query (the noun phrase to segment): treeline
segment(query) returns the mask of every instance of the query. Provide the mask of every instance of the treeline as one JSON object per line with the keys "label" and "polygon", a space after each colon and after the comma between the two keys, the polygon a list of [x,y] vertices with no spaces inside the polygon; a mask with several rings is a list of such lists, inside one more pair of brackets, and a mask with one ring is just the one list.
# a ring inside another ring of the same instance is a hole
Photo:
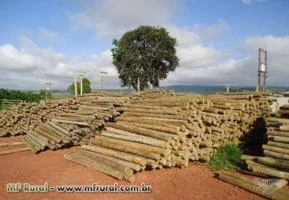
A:
{"label": "treeline", "polygon": [[44,98],[42,96],[42,95],[38,93],[27,92],[18,90],[9,90],[0,88],[0,102],[2,99],[6,99],[23,100],[29,102],[37,102]]}

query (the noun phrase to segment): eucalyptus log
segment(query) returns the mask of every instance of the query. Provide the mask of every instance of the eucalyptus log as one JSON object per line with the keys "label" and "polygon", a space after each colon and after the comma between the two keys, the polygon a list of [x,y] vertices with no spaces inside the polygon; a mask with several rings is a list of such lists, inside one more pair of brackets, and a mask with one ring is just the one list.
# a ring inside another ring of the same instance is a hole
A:
{"label": "eucalyptus log", "polygon": [[218,179],[223,180],[221,181],[227,182],[234,185],[244,189],[251,192],[267,198],[269,199],[280,200],[284,200],[289,198],[289,193],[284,190],[277,188],[275,187],[277,186],[269,186],[267,187],[258,185],[251,181],[251,180],[239,175],[240,176],[233,176],[227,173],[222,172],[218,172],[217,175]]}
{"label": "eucalyptus log", "polygon": [[277,168],[283,170],[287,170],[288,172],[289,168],[289,161],[284,160],[280,159],[276,159],[271,157],[260,157],[256,158],[256,160],[257,162],[270,167]]}
{"label": "eucalyptus log", "polygon": [[113,157],[114,158],[118,158],[127,161],[132,162],[138,164],[142,166],[145,166],[147,163],[147,159],[144,157],[139,156],[134,154],[124,152],[112,149],[100,146],[90,145],[82,145],[81,147],[86,150],[92,151],[97,153]]}
{"label": "eucalyptus log", "polygon": [[272,151],[266,150],[264,150],[264,153],[266,156],[273,157],[278,159],[282,159],[289,160],[289,155],[285,154]]}
{"label": "eucalyptus log", "polygon": [[151,137],[159,139],[166,141],[168,141],[171,139],[169,138],[173,138],[174,135],[170,134],[168,134],[161,132],[144,128],[122,124],[116,123],[107,123],[106,126],[109,127],[126,131],[139,134],[142,135]]}
{"label": "eucalyptus log", "polygon": [[[97,161],[89,159],[85,157],[78,155],[75,153],[71,154],[66,154],[64,155],[65,159],[70,160],[72,161],[93,169],[95,169],[104,173],[120,180],[126,177],[126,175],[122,172],[109,166]],[[132,180],[130,178],[129,181],[133,181],[133,177]]]}
{"label": "eucalyptus log", "polygon": [[18,148],[7,150],[0,150],[0,155],[4,155],[20,152],[27,151],[31,150],[27,147],[21,147],[23,148]]}
{"label": "eucalyptus log", "polygon": [[271,176],[281,178],[285,178],[283,179],[289,180],[289,173],[277,170],[273,168],[268,167],[265,165],[260,164],[255,162],[251,160],[247,160],[246,163],[253,172],[259,173]]}

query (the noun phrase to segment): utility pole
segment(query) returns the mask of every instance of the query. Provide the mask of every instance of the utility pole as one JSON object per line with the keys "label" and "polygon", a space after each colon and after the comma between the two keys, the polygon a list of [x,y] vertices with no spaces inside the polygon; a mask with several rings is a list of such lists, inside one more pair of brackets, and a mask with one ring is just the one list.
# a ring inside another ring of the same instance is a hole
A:
{"label": "utility pole", "polygon": [[230,86],[226,86],[226,93],[229,93],[230,91]]}
{"label": "utility pole", "polygon": [[137,90],[139,96],[140,94],[140,80],[138,75],[137,84]]}
{"label": "utility pole", "polygon": [[84,72],[80,72],[80,94],[82,97],[83,93],[83,82]]}
{"label": "utility pole", "polygon": [[[257,86],[256,88],[257,92],[265,92],[266,90],[266,80],[268,76],[267,73],[268,68],[267,59],[267,50],[260,48],[258,50],[258,81]],[[262,55],[264,55],[264,57],[262,60]]]}
{"label": "utility pole", "polygon": [[77,73],[75,73],[74,78],[74,93],[76,98],[78,95],[77,88],[78,90],[77,85]]}
{"label": "utility pole", "polygon": [[107,72],[103,71],[101,71],[100,73],[100,77],[101,81],[100,79],[101,83],[100,82],[101,86],[100,84],[101,87],[101,92],[103,89],[103,75],[109,74]]}
{"label": "utility pole", "polygon": [[48,83],[50,82],[46,83],[47,87],[46,86],[45,98],[46,102],[48,99],[48,94],[50,87],[52,84],[53,83]]}

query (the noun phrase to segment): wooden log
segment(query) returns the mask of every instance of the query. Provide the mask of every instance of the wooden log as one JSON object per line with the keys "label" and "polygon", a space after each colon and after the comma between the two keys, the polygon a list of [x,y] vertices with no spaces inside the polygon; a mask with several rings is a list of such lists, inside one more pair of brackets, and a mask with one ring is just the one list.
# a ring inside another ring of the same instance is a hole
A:
{"label": "wooden log", "polygon": [[22,148],[17,148],[9,150],[3,150],[5,151],[1,150],[0,151],[0,155],[5,155],[19,152],[28,151],[30,150],[29,147],[24,147]]}
{"label": "wooden log", "polygon": [[188,123],[186,120],[186,123],[179,122],[172,124],[172,122],[168,121],[164,121],[152,119],[148,119],[139,117],[138,118],[134,117],[128,117],[120,116],[117,120],[118,122],[122,121],[131,122],[140,122],[144,124],[156,125],[160,125],[164,127],[167,127],[172,129],[176,129],[178,130],[181,125]]}
{"label": "wooden log", "polygon": [[30,140],[25,137],[23,139],[25,143],[33,153],[36,153],[40,150],[36,149],[36,147],[34,147],[34,146],[30,141]]}
{"label": "wooden log", "polygon": [[268,145],[262,145],[262,148],[265,150],[273,151],[279,153],[287,154],[289,157],[289,149],[277,147]]}
{"label": "wooden log", "polygon": [[76,153],[81,156],[88,158],[92,160],[97,161],[109,166],[122,172],[127,174],[131,175],[133,174],[133,170],[127,167],[115,162],[111,160],[108,160],[102,157],[100,157],[96,154],[90,151],[82,150],[84,149],[79,149]]}
{"label": "wooden log", "polygon": [[289,161],[284,160],[280,159],[276,159],[271,157],[259,157],[255,159],[257,160],[256,161],[261,164],[271,167],[276,168],[283,170],[289,170]]}
{"label": "wooden log", "polygon": [[117,109],[118,111],[129,112],[134,112],[145,113],[160,114],[173,115],[177,115],[177,110],[171,109],[167,108],[169,109],[150,109],[146,108],[148,109],[134,108],[129,108],[121,107]]}
{"label": "wooden log", "polygon": [[26,140],[28,140],[31,145],[34,146],[37,151],[35,152],[37,152],[44,149],[46,147],[44,146],[35,139],[32,135],[28,134],[26,135],[25,136]]}
{"label": "wooden log", "polygon": [[54,135],[54,137],[57,137],[62,140],[67,136],[65,134],[59,131],[53,127],[48,124],[45,123],[41,125],[40,128],[45,131],[51,134],[52,135]]}
{"label": "wooden log", "polygon": [[162,132],[157,131],[144,128],[143,128],[127,125],[115,123],[107,123],[106,126],[109,127],[126,131],[142,135],[154,138],[160,139],[165,141],[169,141],[175,135],[169,134]]}
{"label": "wooden log", "polygon": [[270,117],[265,119],[270,122],[277,122],[281,124],[289,124],[289,119],[279,118],[274,117]]}
{"label": "wooden log", "polygon": [[282,125],[278,128],[282,131],[289,131],[289,125]]}
{"label": "wooden log", "polygon": [[124,173],[109,166],[104,164],[87,158],[76,154],[74,153],[70,154],[66,154],[64,155],[65,159],[72,161],[99,171],[111,176],[115,178],[120,180],[124,178],[125,176],[125,174]]}
{"label": "wooden log", "polygon": [[173,134],[177,134],[176,135],[180,133],[180,127],[176,128],[172,128],[174,129],[168,127],[156,125],[146,124],[138,122],[127,122],[119,121],[118,124],[122,124],[126,125],[135,126],[139,127],[144,128],[160,131],[169,133]]}
{"label": "wooden log", "polygon": [[246,163],[253,172],[259,173],[271,176],[281,178],[285,178],[283,179],[289,180],[289,173],[283,172],[266,166],[255,162],[251,160],[247,160]]}
{"label": "wooden log", "polygon": [[55,122],[64,123],[77,125],[84,126],[88,126],[90,125],[86,122],[71,121],[66,120],[52,119],[51,121]]}
{"label": "wooden log", "polygon": [[145,166],[147,163],[147,159],[143,157],[128,153],[107,148],[99,146],[89,145],[82,145],[81,147],[86,150],[92,151],[97,153],[109,156],[114,158],[118,158],[123,160],[138,164],[138,165]]}
{"label": "wooden log", "polygon": [[106,129],[108,132],[120,135],[122,135],[130,137],[134,137],[141,138],[149,140],[151,145],[160,147],[165,148],[170,148],[170,145],[165,141],[158,139],[150,137],[137,134],[131,132],[125,131],[118,129],[117,129],[110,127],[106,127]]}
{"label": "wooden log", "polygon": [[61,132],[66,135],[69,135],[69,131],[68,131],[55,123],[54,123],[50,121],[46,122],[51,126],[55,128],[57,130]]}
{"label": "wooden log", "polygon": [[143,117],[152,117],[159,118],[170,119],[187,120],[189,119],[189,116],[185,115],[181,116],[183,115],[176,115],[160,114],[149,113],[141,112],[126,112],[122,115],[126,116],[130,116]]}
{"label": "wooden log", "polygon": [[33,132],[27,131],[25,132],[27,133],[25,137],[28,137],[32,139],[34,143],[36,143],[37,146],[40,146],[40,148],[44,148],[48,143],[48,140],[43,140],[40,136],[39,138],[37,134],[36,136]]}
{"label": "wooden log", "polygon": [[282,143],[278,142],[268,141],[268,143],[267,144],[271,146],[276,146],[277,147],[289,149],[289,144],[287,143]]}
{"label": "wooden log", "polygon": [[132,169],[135,171],[139,171],[145,168],[141,166],[141,165],[133,163],[133,162],[126,161],[121,159],[112,157],[102,154],[98,153],[88,150],[86,150],[92,152],[97,155],[97,156],[111,161],[120,164],[118,165],[122,165]]}
{"label": "wooden log", "polygon": [[274,136],[269,136],[268,139],[276,142],[289,143],[289,138],[288,137]]}
{"label": "wooden log", "polygon": [[23,145],[25,143],[23,142],[4,142],[6,143],[2,142],[0,143],[0,147],[4,147],[13,146]]}
{"label": "wooden log", "polygon": [[278,111],[279,114],[287,116],[289,115],[289,110],[285,110],[281,109]]}
{"label": "wooden log", "polygon": [[278,188],[275,187],[277,186],[269,186],[267,187],[258,185],[253,182],[249,179],[239,175],[232,176],[231,174],[226,173],[222,172],[218,172],[217,175],[218,179],[222,180],[223,181],[239,187],[251,192],[267,198],[270,199],[279,200],[283,200],[288,199],[289,195],[288,192]]}
{"label": "wooden log", "polygon": [[279,159],[289,160],[289,155],[281,153],[273,152],[275,151],[264,150],[264,154],[267,156],[272,157]]}
{"label": "wooden log", "polygon": [[37,134],[43,135],[43,136],[52,140],[56,142],[56,143],[60,143],[61,141],[62,140],[58,137],[55,137],[57,136],[51,134],[45,130],[41,129],[41,128],[39,125],[35,130],[34,128],[34,132],[39,133]]}
{"label": "wooden log", "polygon": [[122,135],[107,131],[103,131],[105,132],[102,132],[102,136],[103,135],[107,137],[111,137],[114,138],[128,141],[141,143],[163,148],[166,147],[166,143],[165,143],[162,141],[156,140],[153,138],[143,136],[135,134],[135,136],[131,135],[133,134],[126,135]]}
{"label": "wooden log", "polygon": [[275,130],[268,130],[267,135],[269,136],[267,137],[278,136],[285,137],[289,137],[289,132],[283,131],[277,130],[279,131]]}
{"label": "wooden log", "polygon": [[100,145],[105,147],[110,148],[121,151],[134,154],[148,158],[156,160],[159,160],[161,156],[161,152],[163,154],[167,154],[170,152],[162,149],[158,149],[159,153],[155,151],[157,147],[152,148],[152,146],[141,144],[130,142],[116,140],[111,138],[107,138],[102,136],[96,136],[96,139],[90,142],[93,144]]}

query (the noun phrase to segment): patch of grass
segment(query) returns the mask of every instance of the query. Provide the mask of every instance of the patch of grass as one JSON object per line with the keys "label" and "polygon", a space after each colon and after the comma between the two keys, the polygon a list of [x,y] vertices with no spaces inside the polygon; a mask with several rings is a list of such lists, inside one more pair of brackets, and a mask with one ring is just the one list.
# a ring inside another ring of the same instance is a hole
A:
{"label": "patch of grass", "polygon": [[9,108],[9,106],[0,104],[0,111],[5,109]]}
{"label": "patch of grass", "polygon": [[213,169],[213,170],[224,169],[235,169],[239,168],[238,166],[242,163],[241,160],[242,151],[235,145],[233,144],[224,144],[226,145],[221,145],[217,150],[213,157],[212,158],[209,162],[209,167]]}

